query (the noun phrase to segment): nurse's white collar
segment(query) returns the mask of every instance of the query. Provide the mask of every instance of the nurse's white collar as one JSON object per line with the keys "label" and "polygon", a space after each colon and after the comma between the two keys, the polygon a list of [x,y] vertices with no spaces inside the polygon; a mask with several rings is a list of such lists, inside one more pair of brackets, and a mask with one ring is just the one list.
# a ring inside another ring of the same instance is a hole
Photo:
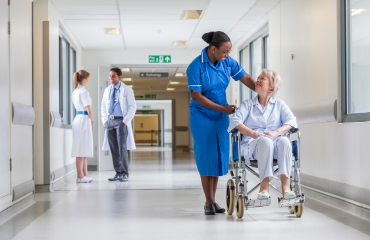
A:
{"label": "nurse's white collar", "polygon": [[[258,99],[258,95],[252,100],[253,104],[254,105],[258,105],[259,103]],[[270,97],[269,102],[270,103],[275,103],[276,101],[276,99],[272,97]]]}
{"label": "nurse's white collar", "polygon": [[202,63],[209,62],[211,61],[209,59],[206,52],[208,48],[208,46],[202,50],[201,55],[201,59]]}
{"label": "nurse's white collar", "polygon": [[85,88],[85,86],[78,84],[77,88]]}

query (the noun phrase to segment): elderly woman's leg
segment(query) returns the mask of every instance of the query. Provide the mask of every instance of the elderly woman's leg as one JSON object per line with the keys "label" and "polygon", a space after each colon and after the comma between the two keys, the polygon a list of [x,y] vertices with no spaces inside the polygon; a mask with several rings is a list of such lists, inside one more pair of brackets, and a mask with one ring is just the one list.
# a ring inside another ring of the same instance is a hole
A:
{"label": "elderly woman's leg", "polygon": [[277,141],[276,146],[277,153],[275,154],[278,160],[279,174],[282,184],[282,192],[285,193],[286,191],[290,191],[290,176],[291,172],[292,156],[292,148],[290,140],[286,137],[280,137]]}
{"label": "elderly woman's leg", "polygon": [[258,140],[253,156],[258,162],[258,168],[260,176],[261,185],[260,186],[260,192],[267,191],[268,193],[269,189],[269,178],[273,176],[272,168],[273,154],[274,149],[273,142],[270,138],[266,137],[262,137],[262,138]]}

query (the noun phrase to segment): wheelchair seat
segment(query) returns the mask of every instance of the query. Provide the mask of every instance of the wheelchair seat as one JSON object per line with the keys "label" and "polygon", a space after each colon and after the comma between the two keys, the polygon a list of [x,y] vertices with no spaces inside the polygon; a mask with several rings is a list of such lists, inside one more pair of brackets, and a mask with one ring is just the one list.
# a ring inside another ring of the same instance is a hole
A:
{"label": "wheelchair seat", "polygon": [[[256,168],[258,168],[258,161],[256,160],[250,160],[251,165],[249,166]],[[277,159],[273,159],[273,166],[277,166],[278,164]],[[245,161],[245,159],[246,158],[242,157],[242,161]]]}

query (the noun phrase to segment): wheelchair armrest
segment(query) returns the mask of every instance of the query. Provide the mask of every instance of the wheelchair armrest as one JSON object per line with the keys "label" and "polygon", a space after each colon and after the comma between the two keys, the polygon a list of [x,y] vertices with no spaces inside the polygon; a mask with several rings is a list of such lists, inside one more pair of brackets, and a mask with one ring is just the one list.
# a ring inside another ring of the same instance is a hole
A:
{"label": "wheelchair armrest", "polygon": [[299,128],[293,128],[287,133],[292,134],[299,132]]}
{"label": "wheelchair armrest", "polygon": [[237,133],[239,130],[237,128],[233,128],[235,129],[231,130],[231,133]]}

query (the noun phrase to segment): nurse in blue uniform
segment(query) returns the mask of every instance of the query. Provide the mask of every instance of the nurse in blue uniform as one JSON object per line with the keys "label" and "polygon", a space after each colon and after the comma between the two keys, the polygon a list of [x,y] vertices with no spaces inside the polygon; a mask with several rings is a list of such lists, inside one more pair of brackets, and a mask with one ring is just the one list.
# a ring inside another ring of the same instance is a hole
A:
{"label": "nurse in blue uniform", "polygon": [[227,131],[229,124],[229,115],[234,112],[235,105],[228,105],[226,97],[226,89],[228,86],[231,78],[242,83],[254,91],[255,80],[243,70],[237,62],[229,56],[232,46],[230,39],[224,32],[219,31],[217,32],[210,32],[203,35],[202,39],[209,44],[193,62],[189,66],[187,70],[188,84],[188,88],[192,98],[189,108],[190,126],[194,144],[194,151],[198,170],[200,174],[206,201],[204,208],[206,215],[213,215],[216,213],[224,213],[225,209],[220,207],[215,200],[216,188],[217,190],[218,177],[228,173],[229,151],[229,135]]}

